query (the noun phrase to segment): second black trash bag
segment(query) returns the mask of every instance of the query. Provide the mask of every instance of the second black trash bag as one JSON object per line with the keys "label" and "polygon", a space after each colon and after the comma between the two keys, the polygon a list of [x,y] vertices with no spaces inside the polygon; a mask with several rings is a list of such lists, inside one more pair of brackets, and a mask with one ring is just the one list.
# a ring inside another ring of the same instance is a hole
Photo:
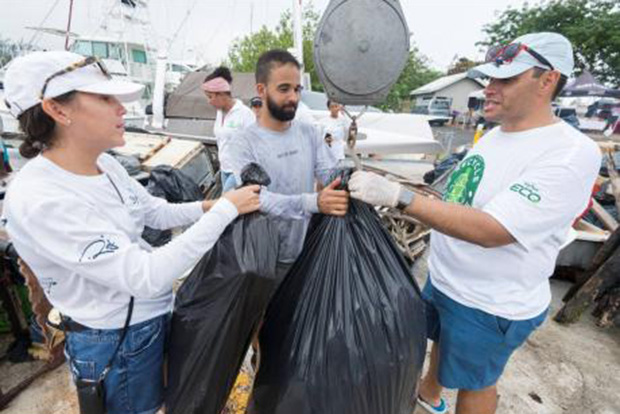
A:
{"label": "second black trash bag", "polygon": [[260,335],[261,360],[248,410],[249,414],[411,414],[415,406],[415,400],[426,349],[426,320],[420,290],[411,275],[404,259],[372,207],[352,198],[347,215],[343,218],[320,215],[313,217],[303,251],[270,303]]}
{"label": "second black trash bag", "polygon": [[220,414],[225,405],[253,335],[277,286],[276,269],[278,253],[278,232],[271,219],[259,212],[240,217],[227,228],[213,248],[199,262],[178,290],[171,325],[168,365],[168,385],[166,393],[167,412],[173,414]]}

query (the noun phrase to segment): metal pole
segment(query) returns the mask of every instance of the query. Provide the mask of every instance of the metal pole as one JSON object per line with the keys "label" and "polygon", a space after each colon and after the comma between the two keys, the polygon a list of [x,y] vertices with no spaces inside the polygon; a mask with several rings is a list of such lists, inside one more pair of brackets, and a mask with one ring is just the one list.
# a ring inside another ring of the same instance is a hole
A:
{"label": "metal pole", "polygon": [[72,17],[73,6],[74,0],[70,0],[70,6],[68,19],[66,33],[65,46],[65,50],[69,50],[69,35],[71,27]]}
{"label": "metal pole", "polygon": [[302,74],[304,73],[303,48],[303,34],[302,11],[302,0],[293,0],[293,34],[294,48],[296,56],[301,66],[301,70]]}

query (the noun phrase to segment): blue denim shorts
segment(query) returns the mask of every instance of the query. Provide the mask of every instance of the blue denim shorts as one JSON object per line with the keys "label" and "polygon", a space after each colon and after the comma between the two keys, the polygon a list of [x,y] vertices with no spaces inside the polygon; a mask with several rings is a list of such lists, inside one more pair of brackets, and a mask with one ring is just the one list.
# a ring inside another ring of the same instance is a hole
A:
{"label": "blue denim shorts", "polygon": [[[166,314],[129,327],[127,334],[121,347],[105,380],[106,406],[108,414],[153,414],[162,406],[164,397],[163,380],[163,366],[169,315]],[[109,361],[118,343],[122,329],[87,329],[79,332],[69,332],[65,348],[74,379],[78,378],[94,380],[98,379],[105,366]]]}
{"label": "blue denim shorts", "polygon": [[427,337],[439,345],[439,360],[438,375],[439,383],[446,388],[472,390],[479,390],[495,384],[500,377],[511,355],[546,318],[548,309],[532,319],[515,321],[490,314],[478,309],[468,307],[453,300],[434,288],[429,277],[422,293],[426,304],[427,324]]}

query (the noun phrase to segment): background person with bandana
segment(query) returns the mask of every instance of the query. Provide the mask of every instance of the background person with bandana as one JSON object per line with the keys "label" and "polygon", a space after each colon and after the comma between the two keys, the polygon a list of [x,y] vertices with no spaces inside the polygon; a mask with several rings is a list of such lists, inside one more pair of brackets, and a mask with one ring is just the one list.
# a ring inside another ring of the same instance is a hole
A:
{"label": "background person with bandana", "polygon": [[224,193],[235,187],[236,183],[232,173],[232,165],[229,154],[228,149],[230,142],[238,131],[255,122],[255,116],[253,112],[238,99],[234,99],[231,94],[232,76],[229,69],[225,67],[219,67],[206,77],[204,82],[202,88],[210,104],[214,106],[217,110],[216,118],[214,126],[214,134],[217,140],[218,150],[218,157],[220,164],[221,180]]}

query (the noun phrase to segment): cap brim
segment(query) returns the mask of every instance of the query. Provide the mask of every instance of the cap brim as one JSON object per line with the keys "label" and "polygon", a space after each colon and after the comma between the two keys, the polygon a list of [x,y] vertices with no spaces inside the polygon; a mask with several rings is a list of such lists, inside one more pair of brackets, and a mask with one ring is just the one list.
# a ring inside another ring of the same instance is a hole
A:
{"label": "cap brim", "polygon": [[487,63],[473,68],[468,71],[468,78],[491,77],[489,78],[504,79],[514,77],[530,69],[535,66],[530,64],[514,61],[509,64],[496,65],[495,63]]}
{"label": "cap brim", "polygon": [[74,89],[77,91],[96,94],[115,96],[120,102],[129,102],[138,100],[141,96],[145,86],[137,83],[116,80],[113,79]]}

